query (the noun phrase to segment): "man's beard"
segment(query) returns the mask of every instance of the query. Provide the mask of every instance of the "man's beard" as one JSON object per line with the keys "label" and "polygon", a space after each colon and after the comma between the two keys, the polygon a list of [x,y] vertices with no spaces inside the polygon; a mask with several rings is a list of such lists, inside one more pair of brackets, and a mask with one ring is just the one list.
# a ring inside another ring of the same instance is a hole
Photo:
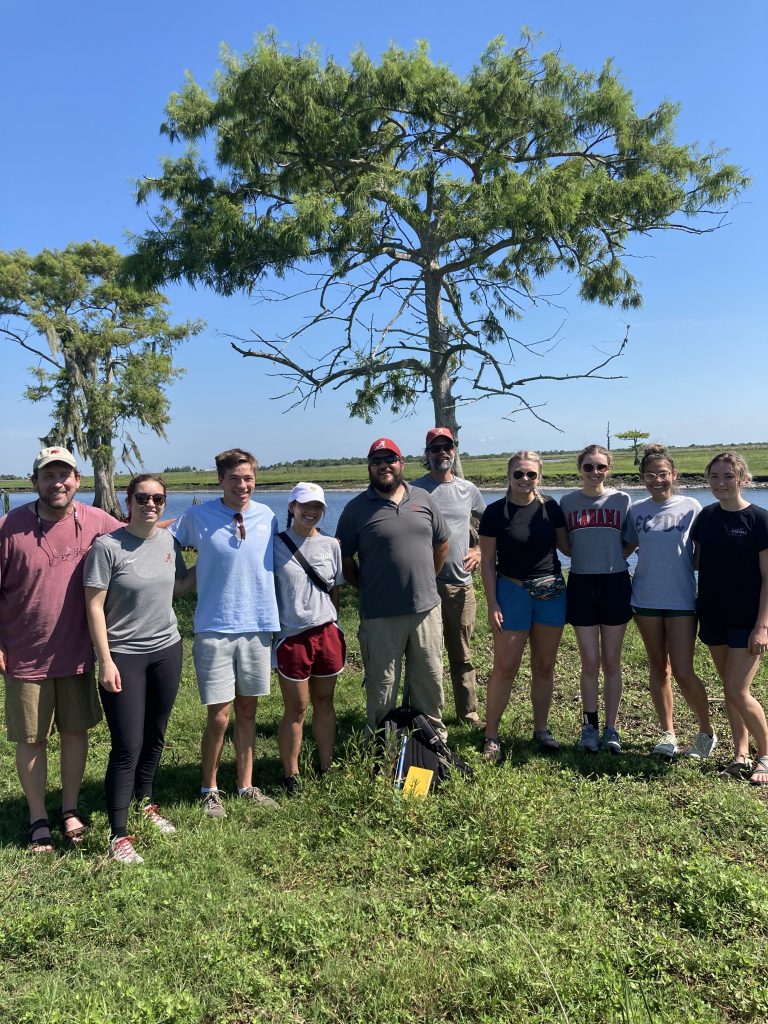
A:
{"label": "man's beard", "polygon": [[382,480],[375,475],[369,466],[369,478],[372,485],[375,489],[385,494],[391,494],[395,492],[401,484],[403,479],[402,469],[396,469],[391,466],[392,475]]}
{"label": "man's beard", "polygon": [[455,455],[450,455],[448,456],[439,456],[441,457],[431,456],[429,460],[430,469],[435,472],[446,473],[452,471],[455,461]]}

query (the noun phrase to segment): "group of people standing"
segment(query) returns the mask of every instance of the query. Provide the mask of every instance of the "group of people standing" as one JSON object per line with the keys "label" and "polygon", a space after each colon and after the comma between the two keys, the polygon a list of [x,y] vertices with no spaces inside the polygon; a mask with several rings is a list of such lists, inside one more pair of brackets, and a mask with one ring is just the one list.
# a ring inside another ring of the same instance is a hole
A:
{"label": "group of people standing", "polygon": [[[257,699],[269,693],[271,672],[276,669],[284,705],[277,739],[287,795],[300,788],[299,759],[305,715],[310,702],[320,773],[331,767],[335,742],[334,688],[347,651],[337,619],[342,580],[358,589],[367,732],[373,735],[397,702],[402,677],[404,700],[427,716],[444,739],[443,650],[448,656],[457,718],[485,732],[484,758],[502,760],[499,726],[527,644],[530,650],[534,741],[544,753],[560,747],[549,728],[556,655],[566,621],[573,626],[581,659],[582,751],[622,752],[616,724],[622,689],[621,652],[625,629],[633,614],[648,653],[650,691],[662,731],[654,753],[672,757],[677,751],[671,682],[673,675],[699,724],[688,755],[706,759],[716,747],[705,688],[692,667],[696,624],[723,682],[735,753],[724,774],[768,785],[768,730],[762,707],[749,688],[768,643],[768,514],[741,497],[750,476],[742,457],[726,451],[711,461],[705,473],[718,503],[707,508],[673,490],[677,474],[670,455],[658,445],[647,449],[639,470],[650,497],[632,504],[627,494],[609,487],[610,452],[593,444],[577,458],[582,487],[558,502],[542,493],[542,465],[537,453],[522,450],[509,460],[507,494],[486,508],[478,487],[453,473],[457,444],[449,428],[435,427],[425,437],[425,475],[409,484],[403,478],[403,454],[392,439],[378,438],[368,452],[369,487],[343,509],[334,539],[319,529],[326,505],[322,487],[302,481],[289,493],[287,527],[281,531],[273,511],[252,499],[258,466],[251,452],[231,448],[215,457],[222,497],[191,507],[175,520],[163,521],[167,486],[157,474],[136,475],[127,488],[127,523],[75,500],[81,477],[70,451],[47,447],[34,459],[32,479],[38,498],[0,519],[0,669],[4,676],[7,727],[29,812],[28,846],[37,853],[54,849],[45,803],[48,739],[55,727],[61,735],[61,832],[66,842],[82,843],[88,823],[77,807],[88,748],[88,732],[101,718],[96,682],[112,740],[105,786],[112,858],[126,864],[142,863],[127,825],[133,800],[149,823],[167,835],[176,830],[153,800],[153,786],[181,676],[182,647],[172,597],[196,587],[193,658],[206,720],[201,743],[201,808],[209,818],[227,817],[216,775],[232,711],[238,796],[271,811],[279,805],[252,783]],[[479,565],[495,647],[484,722],[480,715],[470,644],[477,614],[472,573]],[[188,571],[181,547],[197,549],[196,565]],[[639,564],[632,580],[625,559],[637,547]],[[557,551],[572,558],[566,586]],[[603,671],[603,730],[599,724],[599,677]],[[700,572],[697,604],[694,569]]]}
{"label": "group of people standing", "polygon": [[[481,570],[494,642],[494,665],[488,688],[484,758],[494,762],[503,758],[498,728],[527,643],[530,650],[534,740],[544,753],[560,749],[548,726],[557,651],[566,622],[573,626],[581,662],[580,685],[583,720],[578,749],[588,752],[622,752],[616,722],[622,691],[621,649],[627,624],[634,617],[648,656],[650,692],[662,732],[653,753],[671,758],[679,751],[673,716],[672,676],[696,719],[699,729],[686,755],[699,761],[710,757],[718,742],[711,722],[706,688],[693,667],[696,626],[722,681],[734,755],[721,773],[726,777],[747,777],[754,785],[768,785],[768,734],[764,710],[750,690],[761,656],[768,648],[768,512],[746,501],[741,492],[752,481],[744,458],[733,452],[719,453],[704,470],[716,502],[703,509],[695,499],[675,493],[677,472],[671,455],[661,445],[648,445],[638,468],[649,497],[632,503],[629,494],[608,486],[612,457],[607,449],[593,444],[579,453],[577,465],[582,487],[565,495],[559,504],[541,493],[542,467],[538,454],[524,450],[509,458],[507,495],[489,506],[480,523]],[[558,551],[571,558],[567,584],[562,575]],[[603,730],[599,724],[599,677],[603,673]],[[630,579],[626,558],[637,549],[637,568]],[[758,757],[750,757],[750,735]]]}

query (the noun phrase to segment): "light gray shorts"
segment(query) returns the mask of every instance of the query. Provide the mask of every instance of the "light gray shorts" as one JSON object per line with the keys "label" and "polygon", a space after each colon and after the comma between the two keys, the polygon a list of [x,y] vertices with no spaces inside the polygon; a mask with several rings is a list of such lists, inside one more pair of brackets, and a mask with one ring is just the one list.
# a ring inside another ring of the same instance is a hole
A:
{"label": "light gray shorts", "polygon": [[270,694],[272,632],[257,632],[234,634],[214,632],[203,632],[195,635],[193,645],[193,655],[201,701],[204,705],[221,704],[233,701],[236,696],[265,696]]}

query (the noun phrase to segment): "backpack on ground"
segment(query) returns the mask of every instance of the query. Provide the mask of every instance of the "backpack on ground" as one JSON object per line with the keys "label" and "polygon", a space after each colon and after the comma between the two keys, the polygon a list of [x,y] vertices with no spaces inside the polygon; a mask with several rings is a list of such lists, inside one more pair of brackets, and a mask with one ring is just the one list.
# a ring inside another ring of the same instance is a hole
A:
{"label": "backpack on ground", "polygon": [[410,767],[424,769],[433,773],[429,789],[433,792],[454,770],[464,775],[472,775],[471,769],[458,755],[451,751],[425,716],[413,708],[401,707],[390,712],[381,723],[382,737],[387,767],[392,763],[392,776],[396,788],[403,788]]}

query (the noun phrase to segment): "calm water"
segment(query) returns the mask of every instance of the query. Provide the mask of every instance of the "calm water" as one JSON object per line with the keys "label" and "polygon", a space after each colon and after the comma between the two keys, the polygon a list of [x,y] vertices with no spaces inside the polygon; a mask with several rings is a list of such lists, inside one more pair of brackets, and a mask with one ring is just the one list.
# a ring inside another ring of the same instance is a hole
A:
{"label": "calm water", "polygon": [[[325,495],[328,506],[322,527],[326,533],[334,533],[342,510],[349,500],[360,492],[356,490],[326,490]],[[207,491],[202,492],[185,491],[169,493],[165,516],[175,518],[191,505],[196,497],[203,502],[219,496],[216,492]],[[265,504],[276,513],[281,529],[285,526],[289,491],[258,491],[254,496],[256,500]],[[762,507],[768,508],[768,489],[749,489],[742,492],[746,500]],[[715,501],[708,489],[687,489],[684,493],[696,498],[703,506]],[[31,501],[30,493],[10,494],[11,509]],[[487,504],[502,497],[505,491],[500,490],[481,490]],[[569,489],[546,488],[546,493],[559,500]],[[633,501],[647,495],[644,488],[628,489]],[[78,498],[85,503],[91,503],[94,496],[92,492],[80,492]]]}

